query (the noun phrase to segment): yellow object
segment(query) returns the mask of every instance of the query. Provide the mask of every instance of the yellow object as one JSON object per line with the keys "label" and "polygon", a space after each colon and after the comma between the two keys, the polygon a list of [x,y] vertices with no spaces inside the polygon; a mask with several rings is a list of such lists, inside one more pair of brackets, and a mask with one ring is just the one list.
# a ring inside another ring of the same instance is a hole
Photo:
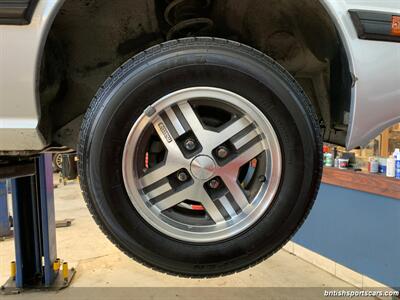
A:
{"label": "yellow object", "polygon": [[65,262],[63,264],[62,272],[64,281],[67,281],[69,276],[69,273],[68,264],[69,263]]}
{"label": "yellow object", "polygon": [[11,274],[11,276],[14,280],[16,276],[16,265],[15,261],[12,261],[10,266],[11,268],[10,267]]}
{"label": "yellow object", "polygon": [[60,260],[58,257],[53,264],[53,270],[57,272],[58,270],[59,272],[60,266]]}

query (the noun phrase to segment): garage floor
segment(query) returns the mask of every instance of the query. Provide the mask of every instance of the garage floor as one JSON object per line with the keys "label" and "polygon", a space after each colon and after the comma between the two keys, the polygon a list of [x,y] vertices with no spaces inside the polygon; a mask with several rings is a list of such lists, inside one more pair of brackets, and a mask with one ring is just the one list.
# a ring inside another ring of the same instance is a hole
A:
{"label": "garage floor", "polygon": [[[139,287],[145,289],[118,289],[118,291],[130,295],[137,295],[136,299],[163,299],[167,296],[171,299],[185,299],[187,295],[191,295],[191,299],[200,298],[215,299],[216,290],[210,288],[225,287],[242,288],[255,287],[259,288],[274,287],[267,292],[282,296],[287,295],[290,299],[296,292],[287,287],[296,287],[300,288],[309,287],[317,288],[322,292],[324,287],[345,287],[352,288],[349,284],[306,262],[282,250],[265,262],[253,268],[235,275],[221,278],[204,280],[192,279],[184,279],[166,275],[148,269],[128,258],[109,242],[100,231],[92,219],[83,201],[78,183],[73,182],[55,189],[57,220],[68,218],[74,219],[71,227],[57,229],[57,243],[59,257],[69,262],[70,266],[74,266],[77,271],[72,283],[72,287],[56,295],[58,299],[66,297],[72,293],[79,291],[80,299],[88,299],[105,295],[114,289],[101,289],[101,287]],[[9,275],[9,262],[14,260],[13,246],[13,240],[0,241],[0,282],[5,282]],[[243,299],[244,295],[248,298],[264,296],[267,289],[218,289],[226,294],[230,294],[229,299]],[[54,293],[22,294],[16,298],[20,299],[27,298],[50,299],[54,297]],[[187,287],[203,288],[197,292]],[[115,288],[113,294],[115,300],[117,291]],[[86,289],[89,287],[99,287],[99,289]],[[169,288],[175,289],[160,289],[160,287]]]}

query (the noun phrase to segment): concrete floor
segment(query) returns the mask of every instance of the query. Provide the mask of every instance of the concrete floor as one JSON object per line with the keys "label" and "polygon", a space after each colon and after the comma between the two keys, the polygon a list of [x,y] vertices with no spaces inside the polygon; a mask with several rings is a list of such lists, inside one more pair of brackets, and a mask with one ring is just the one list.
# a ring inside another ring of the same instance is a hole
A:
{"label": "concrete floor", "polygon": [[[195,279],[184,279],[166,275],[148,269],[128,258],[109,242],[100,231],[92,219],[85,205],[81,195],[78,183],[73,182],[55,189],[56,207],[56,216],[58,220],[66,218],[74,218],[73,223],[71,227],[57,229],[57,238],[58,256],[76,268],[77,272],[72,283],[72,287],[58,293],[57,298],[69,297],[73,293],[77,293],[73,299],[91,299],[95,290],[99,299],[112,291],[113,299],[117,298],[116,290],[124,295],[136,295],[138,299],[185,299],[188,295],[193,300],[197,296],[202,299],[222,299],[214,297],[218,291],[224,291],[224,295],[228,295],[229,299],[238,299],[259,297],[267,292],[271,293],[281,299],[293,298],[296,290],[286,289],[296,287],[304,294],[318,291],[317,296],[326,288],[332,287],[353,288],[349,284],[310,264],[282,250],[266,261],[253,268],[235,275],[220,278],[203,280]],[[0,241],[0,282],[5,282],[9,275],[9,262],[14,260],[14,247],[13,240]],[[53,298],[53,293],[37,293],[15,297],[21,299],[25,297],[42,299]],[[100,289],[105,287],[142,288],[140,289]],[[198,292],[188,287],[205,288]],[[249,289],[249,287],[256,288],[273,288],[271,289]],[[96,287],[99,289],[86,289],[89,287]],[[227,289],[211,289],[223,287]],[[310,299],[310,295],[303,298]],[[307,287],[315,289],[303,289]]]}

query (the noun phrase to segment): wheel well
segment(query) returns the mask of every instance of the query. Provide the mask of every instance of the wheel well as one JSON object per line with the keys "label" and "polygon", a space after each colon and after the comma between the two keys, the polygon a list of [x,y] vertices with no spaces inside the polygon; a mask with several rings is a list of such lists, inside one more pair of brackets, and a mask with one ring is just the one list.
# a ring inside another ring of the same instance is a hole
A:
{"label": "wheel well", "polygon": [[[285,67],[299,82],[312,101],[320,120],[325,140],[339,144],[344,144],[350,108],[350,93],[352,81],[345,52],[332,20],[318,0],[183,0],[188,6],[181,7],[179,13],[174,12],[172,20],[166,20],[167,1],[146,0],[124,1],[90,0],[67,0],[57,16],[49,33],[42,62],[40,81],[41,127],[46,136],[50,136],[52,144],[65,145],[75,147],[82,118],[97,90],[110,74],[127,59],[153,45],[163,42],[170,36],[175,37],[208,35],[225,38],[247,44],[269,55]],[[177,32],[171,29],[176,24],[194,17],[200,17],[210,21],[213,26],[184,28]]]}

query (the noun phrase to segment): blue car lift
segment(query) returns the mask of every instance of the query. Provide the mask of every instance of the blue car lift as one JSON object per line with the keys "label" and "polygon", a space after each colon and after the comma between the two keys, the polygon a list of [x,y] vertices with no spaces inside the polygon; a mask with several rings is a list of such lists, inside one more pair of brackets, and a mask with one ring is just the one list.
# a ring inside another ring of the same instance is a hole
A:
{"label": "blue car lift", "polygon": [[8,204],[8,189],[7,182],[5,181],[0,180],[0,239],[4,239],[8,237],[12,236],[11,224],[10,219]]}
{"label": "blue car lift", "polygon": [[61,289],[68,286],[75,272],[74,268],[69,271],[67,262],[62,264],[57,257],[56,240],[56,227],[54,202],[52,158],[52,154],[42,154],[23,161],[0,167],[0,180],[12,178],[12,199],[13,223],[15,246],[15,262],[11,262],[11,277],[0,289],[5,294],[19,292],[25,290]]}

